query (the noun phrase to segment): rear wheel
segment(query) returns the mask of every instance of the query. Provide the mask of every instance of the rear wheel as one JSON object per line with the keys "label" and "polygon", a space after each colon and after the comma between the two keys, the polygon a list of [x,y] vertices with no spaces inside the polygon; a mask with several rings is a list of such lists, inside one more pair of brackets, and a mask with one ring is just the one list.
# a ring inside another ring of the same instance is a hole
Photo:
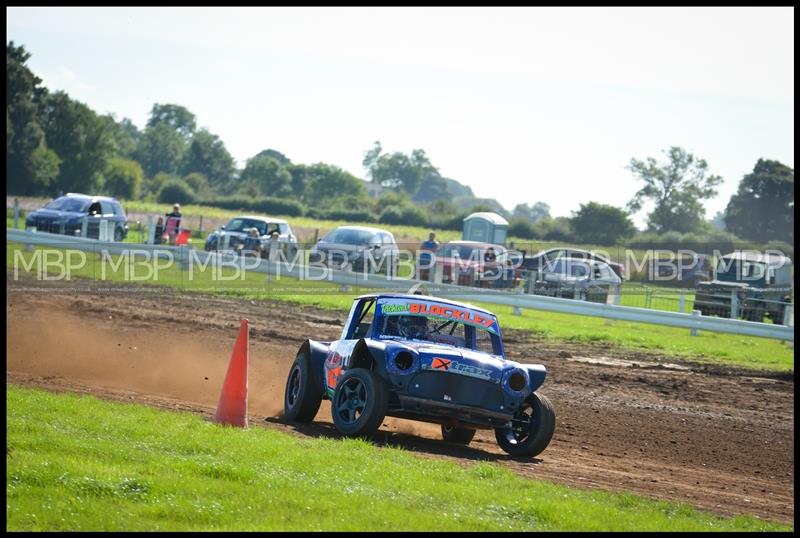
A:
{"label": "rear wheel", "polygon": [[477,430],[470,428],[456,427],[443,424],[441,427],[442,434],[444,441],[458,444],[467,445],[471,442]]}
{"label": "rear wheel", "polygon": [[296,422],[311,422],[316,415],[321,404],[322,396],[322,388],[315,384],[312,377],[310,357],[305,352],[301,352],[293,363],[288,376],[285,390],[284,407],[284,415],[288,420]]}
{"label": "rear wheel", "polygon": [[555,412],[548,398],[533,392],[523,403],[512,418],[510,427],[504,428],[496,428],[495,433],[496,439],[500,447],[510,455],[534,457],[544,451],[551,441],[555,428]]}
{"label": "rear wheel", "polygon": [[371,371],[364,368],[353,368],[345,372],[338,380],[331,405],[332,416],[334,424],[339,431],[346,435],[356,437],[372,435],[378,429],[386,415],[388,404],[388,390],[383,380]]}

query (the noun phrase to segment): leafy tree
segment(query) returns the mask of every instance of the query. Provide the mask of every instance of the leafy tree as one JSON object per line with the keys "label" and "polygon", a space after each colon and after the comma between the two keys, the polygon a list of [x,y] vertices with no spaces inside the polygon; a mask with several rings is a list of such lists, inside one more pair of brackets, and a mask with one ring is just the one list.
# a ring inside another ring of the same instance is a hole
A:
{"label": "leafy tree", "polygon": [[61,160],[56,153],[44,144],[42,144],[33,151],[27,162],[26,169],[29,177],[35,178],[35,184],[43,186],[54,183],[59,173]]}
{"label": "leafy tree", "polygon": [[778,240],[793,243],[794,237],[794,170],[777,161],[759,159],[752,172],[744,177],[740,183],[737,192],[731,198],[725,211],[725,223],[728,230],[741,237],[760,242]]}
{"label": "leafy tree", "polygon": [[128,118],[123,118],[121,121],[117,122],[113,114],[101,117],[106,122],[112,141],[114,153],[118,156],[131,160],[134,156],[138,142],[141,136],[141,133],[133,122]]}
{"label": "leafy tree", "polygon": [[322,163],[309,165],[306,169],[308,180],[305,190],[304,200],[310,205],[322,204],[332,199],[342,196],[366,197],[367,193],[362,181],[339,167]]}
{"label": "leafy tree", "polygon": [[291,183],[293,195],[300,199],[304,199],[306,186],[308,181],[307,165],[290,163],[285,166],[291,177]]}
{"label": "leafy tree", "polygon": [[530,206],[525,203],[516,205],[512,212],[512,216],[529,220],[534,223],[546,218],[550,218],[550,207],[547,203],[541,202],[537,202]]}
{"label": "leafy tree", "polygon": [[245,168],[241,173],[240,184],[243,187],[249,187],[252,192],[254,190],[261,195],[265,195],[275,197],[283,197],[291,195],[292,189],[291,184],[292,176],[281,164],[272,157],[260,156],[255,156],[247,161]]}
{"label": "leafy tree", "polygon": [[146,197],[156,199],[158,193],[166,183],[176,179],[181,179],[177,176],[161,172],[160,172],[149,178],[146,177],[142,185],[143,197]]}
{"label": "leafy tree", "polygon": [[636,230],[630,218],[628,213],[614,206],[601,204],[593,202],[586,204],[581,204],[580,208],[571,219],[571,226],[576,239],[583,243],[590,243],[602,245],[614,245],[632,236]]}
{"label": "leafy tree", "polygon": [[183,165],[183,174],[199,173],[204,175],[212,186],[220,190],[225,190],[232,182],[235,171],[234,160],[219,137],[202,128],[193,135]]}
{"label": "leafy tree", "polygon": [[413,199],[420,202],[427,202],[439,200],[448,200],[450,196],[445,179],[437,175],[428,175],[422,182]]}
{"label": "leafy tree", "polygon": [[212,191],[207,178],[202,174],[197,172],[193,172],[183,177],[183,180],[190,186],[197,196],[201,198],[210,195]]}
{"label": "leafy tree", "polygon": [[47,149],[41,118],[43,103],[47,96],[47,90],[41,84],[41,79],[35,76],[25,64],[30,56],[23,46],[16,46],[12,40],[7,46],[7,75],[6,79],[7,117],[7,146],[6,171],[7,191],[20,194],[38,194],[47,192],[57,176],[57,156]]}
{"label": "leafy tree", "polygon": [[374,203],[376,213],[378,214],[382,213],[385,208],[395,206],[406,206],[411,205],[411,201],[407,194],[403,191],[387,190],[388,191],[383,191]]}
{"label": "leafy tree", "polygon": [[427,205],[427,209],[430,214],[440,216],[453,215],[458,212],[458,208],[449,200],[436,200]]}
{"label": "leafy tree", "polygon": [[258,157],[270,157],[274,159],[279,163],[284,166],[291,165],[291,160],[279,151],[272,149],[267,149],[263,150],[256,155]]}
{"label": "leafy tree", "polygon": [[157,194],[159,203],[166,203],[171,204],[175,203],[186,204],[194,203],[196,200],[196,195],[189,185],[181,179],[174,178],[166,181]]}
{"label": "leafy tree", "polygon": [[86,191],[90,194],[102,187],[104,179],[103,175],[107,168],[109,160],[113,155],[114,146],[108,122],[99,116],[94,111],[84,104],[71,99],[66,93],[59,91],[47,97],[43,115],[43,123],[47,142],[51,149],[55,151],[61,160],[56,186],[64,192],[75,191]]}
{"label": "leafy tree", "polygon": [[154,127],[160,124],[165,124],[180,134],[184,139],[188,141],[196,131],[196,122],[195,115],[186,108],[182,106],[173,104],[159,104],[154,104],[146,127]]}
{"label": "leafy tree", "polygon": [[429,178],[439,176],[438,170],[432,165],[424,150],[416,149],[409,155],[398,152],[390,154],[383,154],[380,142],[375,142],[373,148],[367,151],[362,162],[366,169],[371,180],[384,187],[403,190],[411,195],[415,194],[423,181]]}
{"label": "leafy tree", "polygon": [[105,175],[105,191],[110,195],[126,199],[135,199],[138,197],[144,174],[142,167],[138,162],[120,157],[114,157],[110,159],[108,168]]}
{"label": "leafy tree", "polygon": [[518,216],[512,218],[509,223],[508,235],[525,239],[538,239],[534,225],[528,218]]}
{"label": "leafy tree", "polygon": [[648,225],[651,230],[659,232],[671,231],[686,232],[703,227],[705,210],[701,202],[716,195],[716,186],[722,182],[722,178],[715,175],[707,175],[708,166],[705,160],[698,158],[679,147],[673,147],[664,152],[668,159],[666,163],[661,164],[651,157],[645,160],[631,159],[628,169],[645,184],[635,195],[628,205],[628,209],[634,213],[641,210],[646,200],[655,202],[655,208],[648,216]]}
{"label": "leafy tree", "polygon": [[534,225],[535,237],[550,241],[573,241],[573,232],[570,219],[566,217],[556,217],[543,219]]}
{"label": "leafy tree", "polygon": [[462,197],[474,197],[474,193],[469,186],[461,184],[461,183],[453,179],[442,177],[447,186],[447,190],[453,198]]}
{"label": "leafy tree", "polygon": [[161,172],[173,175],[177,174],[184,159],[187,149],[187,143],[180,133],[164,122],[146,128],[140,139],[135,152],[136,160],[141,163],[147,176],[152,177]]}

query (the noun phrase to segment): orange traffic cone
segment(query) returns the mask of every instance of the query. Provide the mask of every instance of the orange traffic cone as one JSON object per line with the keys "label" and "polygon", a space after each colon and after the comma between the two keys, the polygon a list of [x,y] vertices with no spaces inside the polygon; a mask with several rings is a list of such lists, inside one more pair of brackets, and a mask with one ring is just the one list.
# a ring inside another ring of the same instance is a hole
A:
{"label": "orange traffic cone", "polygon": [[242,318],[240,329],[226,375],[214,420],[217,422],[234,426],[247,427],[247,397],[248,383],[247,379],[248,357],[249,319]]}

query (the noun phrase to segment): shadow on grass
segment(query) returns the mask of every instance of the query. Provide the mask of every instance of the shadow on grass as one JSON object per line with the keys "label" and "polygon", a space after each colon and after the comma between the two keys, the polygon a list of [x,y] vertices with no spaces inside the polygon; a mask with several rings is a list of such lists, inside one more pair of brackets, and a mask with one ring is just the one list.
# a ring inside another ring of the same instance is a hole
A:
{"label": "shadow on grass", "polygon": [[[519,457],[503,454],[490,453],[480,449],[421,437],[412,434],[381,430],[366,439],[377,446],[385,446],[396,447],[415,452],[419,452],[434,456],[444,456],[475,461],[504,462],[516,462],[530,464],[537,464],[544,461],[538,458],[524,457]],[[282,416],[264,418],[267,423],[280,424],[286,426],[301,434],[312,437],[323,437],[337,439],[347,438],[346,436],[337,430],[333,424],[317,422],[305,424],[287,422]]]}

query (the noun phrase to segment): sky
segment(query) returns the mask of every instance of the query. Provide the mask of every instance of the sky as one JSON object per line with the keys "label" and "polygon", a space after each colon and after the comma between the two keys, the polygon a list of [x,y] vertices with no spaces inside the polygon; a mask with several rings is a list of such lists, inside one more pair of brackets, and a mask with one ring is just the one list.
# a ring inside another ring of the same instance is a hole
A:
{"label": "sky", "polygon": [[[424,149],[441,174],[470,186],[477,197],[494,197],[510,210],[518,203],[547,202],[554,216],[568,216],[589,200],[624,207],[641,185],[626,167],[632,158],[662,160],[669,146],[681,146],[709,163],[709,172],[724,177],[718,196],[706,202],[707,218],[724,209],[739,183],[760,158],[774,159],[794,168],[794,8],[478,8],[342,8],[205,8],[7,8],[7,40],[24,45],[32,55],[28,64],[50,90],[63,90],[99,112],[129,118],[142,129],[154,103],[178,103],[196,114],[198,125],[220,136],[239,165],[263,149],[275,148],[297,163],[331,162],[364,179],[363,154],[377,140],[387,152]],[[633,219],[642,228],[648,207]]]}

